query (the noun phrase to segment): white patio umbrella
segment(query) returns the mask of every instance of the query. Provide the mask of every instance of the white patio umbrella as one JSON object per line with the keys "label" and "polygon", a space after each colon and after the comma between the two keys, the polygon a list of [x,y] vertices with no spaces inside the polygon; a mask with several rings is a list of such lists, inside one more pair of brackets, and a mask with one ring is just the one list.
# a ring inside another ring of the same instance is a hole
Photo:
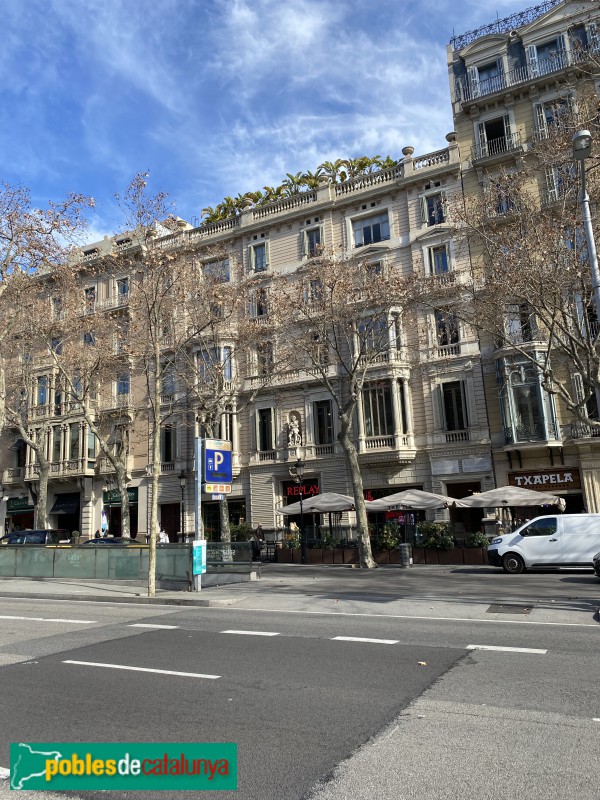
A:
{"label": "white patio umbrella", "polygon": [[453,505],[461,507],[464,501],[458,501],[451,497],[415,489],[408,489],[366,503],[367,512],[376,511],[383,511],[393,509],[422,510],[444,508]]}
{"label": "white patio umbrella", "polygon": [[[354,499],[350,496],[345,495],[332,492],[328,492],[303,499],[302,510],[304,514],[322,513],[354,510]],[[291,504],[280,507],[276,509],[276,513],[287,515],[299,515],[301,512],[300,502],[296,502]]]}
{"label": "white patio umbrella", "polygon": [[504,486],[489,491],[475,494],[460,501],[462,506],[479,508],[486,507],[492,508],[555,505],[564,511],[565,503],[563,498],[551,494],[513,486]]}

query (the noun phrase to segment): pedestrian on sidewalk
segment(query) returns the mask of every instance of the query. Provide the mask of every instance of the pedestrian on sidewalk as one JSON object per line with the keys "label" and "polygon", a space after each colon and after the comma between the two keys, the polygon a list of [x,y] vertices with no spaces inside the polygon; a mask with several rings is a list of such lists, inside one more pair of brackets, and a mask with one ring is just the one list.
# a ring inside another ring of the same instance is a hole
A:
{"label": "pedestrian on sidewalk", "polygon": [[253,533],[252,544],[252,561],[261,561],[261,549],[263,544],[262,535],[262,527],[259,522],[256,529]]}

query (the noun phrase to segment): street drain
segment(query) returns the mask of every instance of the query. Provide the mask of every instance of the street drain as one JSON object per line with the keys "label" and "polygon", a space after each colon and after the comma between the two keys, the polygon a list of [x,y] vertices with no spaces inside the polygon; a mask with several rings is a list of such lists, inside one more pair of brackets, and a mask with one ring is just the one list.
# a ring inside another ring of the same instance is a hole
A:
{"label": "street drain", "polygon": [[486,613],[493,613],[516,614],[526,615],[530,613],[533,607],[529,606],[513,605],[496,604],[491,604],[488,608]]}

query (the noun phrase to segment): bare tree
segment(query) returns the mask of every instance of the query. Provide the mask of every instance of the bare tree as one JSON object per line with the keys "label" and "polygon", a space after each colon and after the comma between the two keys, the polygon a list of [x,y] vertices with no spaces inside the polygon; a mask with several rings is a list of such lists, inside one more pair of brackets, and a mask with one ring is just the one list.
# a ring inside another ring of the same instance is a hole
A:
{"label": "bare tree", "polygon": [[[595,307],[589,254],[582,224],[579,198],[580,178],[572,152],[572,136],[577,129],[588,128],[599,138],[600,131],[596,97],[580,91],[576,107],[568,97],[560,98],[548,113],[550,122],[538,130],[535,144],[514,170],[499,169],[482,176],[482,190],[466,199],[463,206],[454,210],[461,223],[455,232],[456,241],[469,248],[472,262],[471,278],[462,281],[459,292],[456,286],[447,288],[446,301],[452,300],[454,313],[479,329],[484,344],[503,351],[512,363],[527,363],[539,373],[544,391],[558,397],[579,422],[591,427],[600,427],[597,410],[600,397],[600,310]],[[599,227],[600,163],[597,156],[586,164],[587,186],[592,202],[593,225]]]}
{"label": "bare tree", "polygon": [[337,410],[339,425],[338,439],[344,451],[349,472],[355,504],[360,562],[361,567],[370,568],[375,566],[371,551],[359,457],[355,443],[357,433],[354,429],[355,412],[362,401],[363,388],[369,380],[377,380],[372,369],[400,348],[402,321],[415,297],[415,283],[412,277],[404,277],[398,267],[386,266],[367,257],[355,258],[331,254],[312,259],[293,276],[281,277],[274,285],[272,306],[277,352],[277,362],[291,368],[303,370],[328,391]]}
{"label": "bare tree", "polygon": [[[84,215],[86,209],[93,207],[93,199],[72,193],[58,203],[49,202],[47,209],[33,208],[29,191],[23,187],[15,187],[3,182],[0,186],[0,303],[4,299],[12,280],[20,274],[34,274],[44,269],[64,263],[70,246],[79,239],[86,226]],[[14,315],[10,313],[10,305],[3,302],[0,327],[0,431],[5,425],[5,359],[2,346],[10,336]]]}

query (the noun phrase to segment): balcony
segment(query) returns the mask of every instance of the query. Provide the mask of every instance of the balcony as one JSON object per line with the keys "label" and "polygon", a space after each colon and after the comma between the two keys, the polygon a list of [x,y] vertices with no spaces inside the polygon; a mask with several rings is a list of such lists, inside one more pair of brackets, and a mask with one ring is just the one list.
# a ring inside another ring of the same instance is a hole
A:
{"label": "balcony", "polygon": [[[95,465],[95,459],[79,458],[74,458],[58,461],[54,461],[50,463],[49,479],[93,474]],[[39,465],[35,463],[31,463],[25,469],[25,480],[39,480]]]}
{"label": "balcony", "polygon": [[471,154],[473,162],[476,162],[488,159],[492,159],[522,150],[521,138],[519,132],[515,132],[498,138],[488,140],[477,144],[471,148]]}
{"label": "balcony", "polygon": [[16,483],[20,483],[24,480],[25,468],[23,467],[13,467],[4,469],[2,473],[2,483],[5,485]]}
{"label": "balcony", "polygon": [[392,435],[366,437],[358,440],[357,444],[359,461],[362,466],[382,466],[386,464],[400,465],[412,463],[416,456],[416,449],[413,435],[401,433]]}
{"label": "balcony", "polygon": [[586,62],[593,52],[593,48],[585,48],[579,51],[568,53],[556,53],[553,57],[533,62],[532,63],[480,81],[465,77],[458,78],[455,82],[455,99],[462,104],[467,105],[481,98],[500,92],[506,92],[507,89],[546,77],[565,70],[568,66]]}
{"label": "balcony", "polygon": [[519,424],[504,428],[505,445],[510,446],[537,443],[558,442],[562,441],[561,433],[559,427],[555,422],[547,421],[545,425],[543,422],[524,424]]}
{"label": "balcony", "polygon": [[570,438],[580,440],[578,439],[596,438],[600,437],[600,427],[597,427],[589,425],[580,421],[576,421],[569,426],[568,431],[570,434]]}

